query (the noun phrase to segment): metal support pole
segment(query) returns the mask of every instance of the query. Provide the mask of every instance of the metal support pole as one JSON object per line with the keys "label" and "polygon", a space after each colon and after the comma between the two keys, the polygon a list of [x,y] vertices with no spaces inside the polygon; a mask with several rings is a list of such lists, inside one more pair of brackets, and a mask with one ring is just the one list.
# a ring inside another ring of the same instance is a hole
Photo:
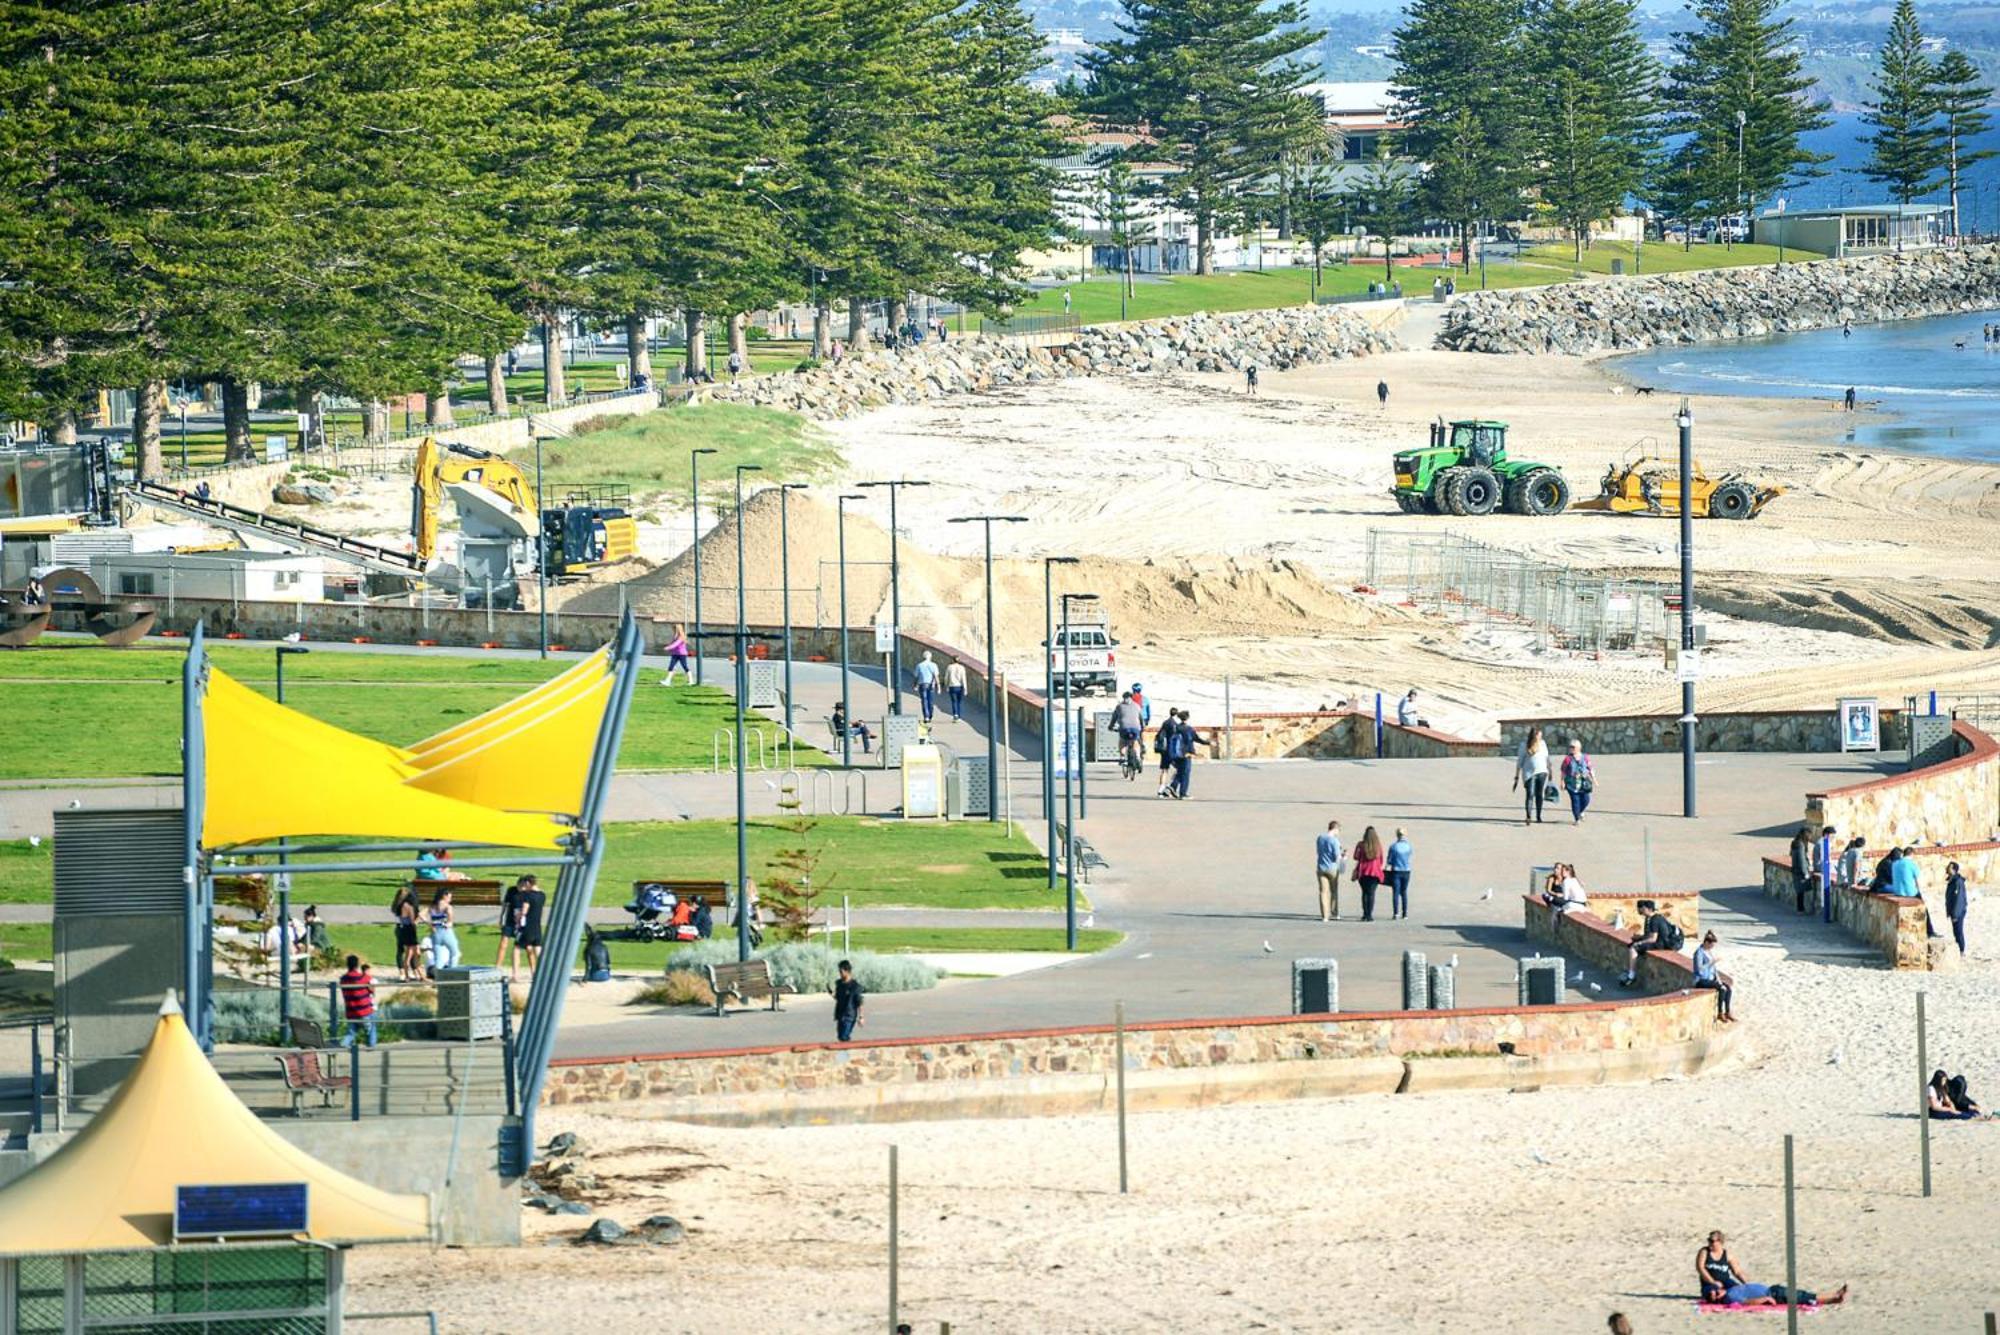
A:
{"label": "metal support pole", "polygon": [[1788,1335],[1797,1335],[1798,1328],[1797,1249],[1797,1234],[1795,1200],[1794,1149],[1793,1135],[1787,1134],[1784,1138],[1784,1173],[1786,1276]]}
{"label": "metal support pole", "polygon": [[1078,819],[1087,819],[1087,770],[1086,763],[1088,759],[1085,724],[1086,706],[1079,705],[1075,710],[1074,723],[1077,752],[1076,762],[1078,802]]}
{"label": "metal support pole", "polygon": [[740,464],[735,467],[736,587],[737,614],[734,641],[735,730],[734,743],[735,762],[738,928],[739,962],[747,961],[750,953],[749,886],[747,876],[747,830],[745,704],[748,685],[746,627],[745,519],[742,487],[744,473],[761,470],[761,466]]}
{"label": "metal support pole", "polygon": [[547,542],[541,512],[543,493],[543,438],[538,433],[535,438],[536,496],[536,509],[535,513],[538,592],[538,647],[540,659],[547,659],[549,641],[546,594],[547,586]]}
{"label": "metal support pole", "polygon": [[1072,774],[1075,768],[1075,738],[1070,732],[1070,701],[1073,676],[1070,663],[1069,596],[1063,598],[1062,635],[1064,662],[1062,686],[1062,716],[1066,725],[1063,743],[1063,780],[1064,816],[1062,833],[1065,892],[1065,950],[1076,951],[1076,910],[1074,864],[1075,842]]}
{"label": "metal support pole", "polygon": [[1231,692],[1232,684],[1231,676],[1226,674],[1224,680],[1225,722],[1223,734],[1224,759],[1233,759],[1233,708]]}
{"label": "metal support pole", "polygon": [[792,623],[790,607],[788,526],[788,495],[791,490],[803,489],[804,483],[782,483],[780,489],[781,553],[781,599],[782,607],[784,671],[783,675],[785,699],[783,721],[786,734],[790,736],[794,728]]}
{"label": "metal support pole", "polygon": [[690,449],[690,458],[693,571],[694,583],[694,606],[693,613],[696,647],[694,663],[695,682],[698,686],[704,683],[704,675],[701,648],[703,644],[702,591],[702,557],[700,543],[698,465],[699,455],[717,453],[714,448]]}
{"label": "metal support pole", "polygon": [[1918,989],[1916,996],[1917,1033],[1916,1050],[1919,1080],[1918,1099],[1918,1116],[1920,1132],[1921,1186],[1923,1196],[1929,1198],[1932,1194],[1931,1153],[1928,1101],[1929,1089],[1927,1050],[1926,993]]}
{"label": "metal support pole", "polygon": [[862,498],[844,493],[837,498],[837,533],[840,661],[841,667],[840,695],[841,713],[844,723],[840,740],[843,766],[851,766],[851,738],[853,723],[849,698],[850,666],[845,549],[844,508],[846,500]]}
{"label": "metal support pole", "polygon": [[1042,795],[1047,837],[1047,888],[1053,890],[1057,883],[1056,861],[1057,845],[1053,795],[1054,742],[1052,704],[1054,695],[1054,645],[1052,583],[1052,571],[1056,558],[1045,559],[1045,636],[1044,640],[1045,684],[1042,731]]}
{"label": "metal support pole", "polygon": [[1115,1016],[1116,1032],[1115,1054],[1118,1121],[1119,1187],[1120,1194],[1127,1194],[1129,1189],[1126,1080],[1125,1069],[1125,1019],[1123,1002],[1116,1002]]}
{"label": "metal support pole", "polygon": [[900,716],[902,712],[900,695],[902,682],[900,648],[902,629],[900,609],[900,577],[897,528],[897,499],[900,488],[893,484],[889,486],[890,507],[890,562],[892,607],[891,630],[890,713]]}
{"label": "metal support pole", "polygon": [[1373,727],[1375,758],[1382,758],[1384,749],[1383,742],[1383,726],[1382,697],[1379,691],[1375,693]]}
{"label": "metal support pole", "polygon": [[891,1335],[895,1335],[899,1320],[898,1270],[899,1266],[899,1205],[898,1146],[891,1144],[889,1148],[888,1255],[888,1329]]}
{"label": "metal support pole", "polygon": [[1677,419],[1679,434],[1681,647],[1677,663],[1681,673],[1682,721],[1683,818],[1695,818],[1697,814],[1695,763],[1695,686],[1691,673],[1691,661],[1694,650],[1692,486],[1692,415],[1684,398]]}

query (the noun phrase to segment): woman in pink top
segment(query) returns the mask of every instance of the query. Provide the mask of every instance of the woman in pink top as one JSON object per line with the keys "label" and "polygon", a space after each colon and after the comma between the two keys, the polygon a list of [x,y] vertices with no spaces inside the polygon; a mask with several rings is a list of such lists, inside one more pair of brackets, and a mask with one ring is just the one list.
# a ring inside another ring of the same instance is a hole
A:
{"label": "woman in pink top", "polygon": [[667,651],[670,656],[670,663],[661,684],[665,686],[671,686],[676,668],[687,675],[688,683],[692,685],[693,677],[689,662],[689,647],[684,626],[677,624],[675,638],[667,647]]}
{"label": "woman in pink top", "polygon": [[1385,876],[1385,849],[1375,828],[1370,825],[1365,831],[1354,852],[1353,874],[1362,891],[1362,921],[1372,921],[1375,893]]}

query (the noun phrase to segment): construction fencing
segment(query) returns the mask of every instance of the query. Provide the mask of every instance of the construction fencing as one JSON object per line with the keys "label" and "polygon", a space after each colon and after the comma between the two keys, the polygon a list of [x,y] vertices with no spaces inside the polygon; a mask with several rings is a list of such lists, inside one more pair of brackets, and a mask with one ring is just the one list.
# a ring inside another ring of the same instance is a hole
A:
{"label": "construction fencing", "polygon": [[1666,636],[1677,633],[1678,589],[1660,582],[1610,577],[1450,533],[1437,534],[1371,529],[1367,536],[1366,583],[1380,591],[1399,591],[1414,606],[1471,623],[1507,623],[1534,630],[1536,646],[1557,651],[1659,653]]}

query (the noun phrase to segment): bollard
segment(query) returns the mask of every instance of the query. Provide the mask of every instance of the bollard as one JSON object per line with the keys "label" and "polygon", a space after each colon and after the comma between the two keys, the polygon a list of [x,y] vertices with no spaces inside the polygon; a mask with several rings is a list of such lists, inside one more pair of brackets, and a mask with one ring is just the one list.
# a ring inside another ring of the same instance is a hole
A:
{"label": "bollard", "polygon": [[1922,989],[1916,993],[1917,1036],[1916,1041],[1919,1082],[1918,1099],[1918,1117],[1920,1129],[1921,1189],[1924,1197],[1931,1197],[1932,1189],[1929,1117],[1928,1110],[1929,1080],[1927,1068],[1926,995]]}
{"label": "bollard", "polygon": [[1565,962],[1562,957],[1539,957],[1517,961],[1518,1004],[1522,1006],[1539,1005],[1560,1005],[1565,1003]]}
{"label": "bollard", "polygon": [[1784,1184],[1785,1206],[1786,1272],[1788,1335],[1797,1335],[1797,1294],[1795,1185],[1794,1170],[1794,1142],[1791,1133],[1784,1136]]}
{"label": "bollard", "polygon": [[1455,971],[1450,965],[1430,966],[1428,974],[1430,1010],[1448,1010],[1455,1007]]}
{"label": "bollard", "polygon": [[1337,961],[1330,957],[1295,959],[1292,964],[1292,1010],[1294,1014],[1331,1014],[1338,1011]]}
{"label": "bollard", "polygon": [[1424,1010],[1430,1008],[1429,973],[1425,954],[1419,952],[1406,950],[1403,955],[1402,989],[1402,1009],[1407,1010]]}
{"label": "bollard", "polygon": [[888,1226],[889,1262],[888,1285],[888,1329],[891,1335],[895,1335],[899,1319],[898,1275],[899,1252],[898,1231],[898,1147],[892,1143],[889,1147],[889,1203]]}
{"label": "bollard", "polygon": [[1116,1029],[1115,1061],[1118,1117],[1119,1189],[1121,1194],[1128,1194],[1129,1184],[1127,1147],[1125,1051],[1124,1007],[1122,1001],[1116,1003],[1115,1017]]}

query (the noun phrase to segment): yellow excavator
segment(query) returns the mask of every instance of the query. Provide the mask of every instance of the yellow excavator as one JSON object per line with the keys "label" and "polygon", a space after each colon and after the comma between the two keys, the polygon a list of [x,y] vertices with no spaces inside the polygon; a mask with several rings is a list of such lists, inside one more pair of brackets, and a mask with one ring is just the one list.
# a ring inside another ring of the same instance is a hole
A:
{"label": "yellow excavator", "polygon": [[541,507],[530,479],[519,467],[500,455],[468,446],[439,442],[427,436],[417,447],[414,469],[411,528],[415,553],[427,564],[435,557],[440,507],[447,489],[452,489],[468,536],[532,538],[543,546],[549,576],[561,578],[629,557],[637,552],[637,531],[626,498],[595,489],[572,489],[558,506]]}
{"label": "yellow excavator", "polygon": [[[1678,461],[1659,455],[1636,453],[1608,467],[1597,496],[1571,503],[1572,510],[1672,516],[1679,517],[1681,504]],[[1750,520],[1785,489],[1779,486],[1753,483],[1739,474],[1709,475],[1698,460],[1694,460],[1691,481],[1691,507],[1693,516],[1735,520]]]}

